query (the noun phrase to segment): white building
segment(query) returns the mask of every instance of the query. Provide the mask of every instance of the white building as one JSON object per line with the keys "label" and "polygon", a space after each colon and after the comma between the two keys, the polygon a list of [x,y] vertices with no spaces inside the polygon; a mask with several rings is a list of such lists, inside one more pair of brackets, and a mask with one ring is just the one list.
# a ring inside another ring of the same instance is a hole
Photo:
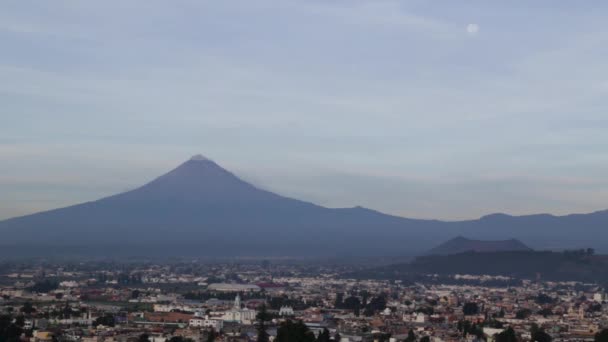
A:
{"label": "white building", "polygon": [[218,319],[212,319],[208,317],[210,316],[207,316],[198,318],[200,317],[190,319],[189,324],[192,327],[199,327],[212,328],[216,331],[220,331],[223,327],[223,321]]}
{"label": "white building", "polygon": [[172,304],[154,304],[153,307],[153,311],[156,312],[165,312],[178,311],[191,312],[195,312],[201,308],[203,306],[198,304],[192,305],[181,303],[174,303]]}
{"label": "white building", "polygon": [[261,290],[259,286],[251,284],[242,284],[220,283],[216,283],[208,285],[208,290],[214,291],[225,292],[257,292]]}
{"label": "white building", "polygon": [[154,304],[153,307],[153,311],[156,312],[169,312],[177,308],[174,305],[170,304]]}
{"label": "white building", "polygon": [[239,294],[238,296],[237,294],[234,304],[233,308],[228,311],[226,311],[222,317],[223,320],[229,322],[236,322],[242,324],[251,324],[255,320],[256,316],[256,310],[251,310],[247,308],[241,308],[241,303]]}
{"label": "white building", "polygon": [[593,297],[593,300],[596,302],[600,303],[602,302],[604,298],[603,293],[595,293]]}
{"label": "white building", "polygon": [[404,314],[403,317],[403,321],[405,322],[418,323],[424,323],[427,321],[427,317],[424,313],[418,312],[419,313]]}
{"label": "white building", "polygon": [[279,311],[279,315],[282,316],[294,316],[295,314],[293,308],[289,306],[281,306]]}
{"label": "white building", "polygon": [[78,282],[74,281],[62,281],[59,285],[60,287],[69,288],[75,288],[79,286]]}

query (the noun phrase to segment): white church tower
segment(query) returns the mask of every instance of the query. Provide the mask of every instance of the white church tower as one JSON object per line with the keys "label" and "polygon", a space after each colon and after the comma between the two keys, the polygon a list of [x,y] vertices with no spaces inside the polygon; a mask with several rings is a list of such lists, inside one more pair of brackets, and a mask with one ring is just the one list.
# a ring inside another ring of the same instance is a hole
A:
{"label": "white church tower", "polygon": [[234,309],[239,310],[241,309],[241,299],[239,294],[237,294],[236,298],[235,296],[234,305]]}

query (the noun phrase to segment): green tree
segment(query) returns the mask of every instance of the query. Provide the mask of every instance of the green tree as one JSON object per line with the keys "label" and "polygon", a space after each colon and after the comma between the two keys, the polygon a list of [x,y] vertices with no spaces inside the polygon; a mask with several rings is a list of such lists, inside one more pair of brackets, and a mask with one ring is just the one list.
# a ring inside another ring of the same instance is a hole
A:
{"label": "green tree", "polygon": [[99,317],[93,322],[93,326],[95,327],[99,325],[101,325],[109,327],[114,327],[115,325],[115,319],[113,315],[109,314],[105,314],[105,315]]}
{"label": "green tree", "polygon": [[0,315],[0,341],[4,341],[11,342],[18,341],[23,331],[23,329],[16,324],[12,322],[12,317],[9,315]]}
{"label": "green tree", "polygon": [[59,286],[59,282],[55,280],[47,279],[45,279],[45,280],[37,282],[29,289],[33,292],[42,293],[47,293],[58,288]]}
{"label": "green tree", "polygon": [[414,342],[416,341],[416,337],[414,332],[411,328],[408,333],[408,337],[404,340],[407,342]]}
{"label": "green tree", "polygon": [[169,342],[194,342],[193,340],[189,338],[185,338],[182,336],[174,336],[169,339]]}
{"label": "green tree", "polygon": [[22,312],[25,314],[29,315],[35,312],[36,312],[36,310],[31,302],[26,302],[20,310]]}
{"label": "green tree", "polygon": [[525,319],[529,317],[532,313],[530,309],[521,309],[517,311],[515,316],[517,320],[518,319]]}
{"label": "green tree", "polygon": [[149,335],[145,333],[144,333],[140,335],[138,339],[138,342],[150,342]]}
{"label": "green tree", "polygon": [[496,335],[495,336],[495,341],[498,342],[517,342],[517,338],[515,333],[513,329],[510,327],[508,328],[502,332]]}
{"label": "green tree", "polygon": [[608,342],[608,329],[603,329],[595,335],[594,341],[597,342]]}
{"label": "green tree", "polygon": [[555,302],[557,300],[543,293],[540,293],[536,298],[535,300],[537,304],[550,304]]}
{"label": "green tree", "polygon": [[212,329],[208,331],[207,334],[206,342],[214,342],[216,338],[217,335],[215,330],[213,329]]}
{"label": "green tree", "polygon": [[361,303],[358,297],[353,296],[349,296],[351,297],[346,298],[343,303],[342,306],[344,309],[353,310],[355,315],[358,317],[360,315]]}
{"label": "green tree", "polygon": [[256,316],[256,320],[257,340],[259,342],[269,342],[269,335],[266,330],[267,330],[266,322],[270,321],[271,317],[267,310],[266,304],[263,304],[260,309],[260,310]]}
{"label": "green tree", "polygon": [[330,334],[328,329],[326,328],[324,328],[322,332],[320,332],[318,336],[316,341],[319,342],[330,342]]}
{"label": "green tree", "polygon": [[22,315],[16,316],[15,323],[18,327],[23,328],[25,324],[25,317]]}
{"label": "green tree", "polygon": [[552,340],[551,336],[545,332],[541,329],[539,329],[539,330],[533,333],[532,334],[532,341],[535,342],[551,342]]}
{"label": "green tree", "polygon": [[344,294],[340,292],[336,294],[336,298],[334,303],[334,307],[337,308],[342,308],[344,296]]}
{"label": "green tree", "polygon": [[479,309],[477,304],[473,302],[468,302],[463,305],[463,311],[464,315],[475,315],[479,313]]}
{"label": "green tree", "polygon": [[315,342],[315,336],[302,321],[295,322],[288,320],[281,324],[277,332],[276,342]]}
{"label": "green tree", "polygon": [[384,310],[386,307],[387,302],[386,298],[386,294],[383,293],[379,295],[372,298],[366,306],[365,305],[364,315],[369,316],[373,315],[376,311],[377,312]]}

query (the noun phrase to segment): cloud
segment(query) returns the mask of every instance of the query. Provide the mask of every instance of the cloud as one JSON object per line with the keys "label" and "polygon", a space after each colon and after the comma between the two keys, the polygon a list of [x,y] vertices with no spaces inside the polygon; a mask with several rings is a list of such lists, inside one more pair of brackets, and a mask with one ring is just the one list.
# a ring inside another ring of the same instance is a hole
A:
{"label": "cloud", "polygon": [[477,34],[480,28],[478,24],[477,24],[472,23],[467,25],[466,29],[469,34],[473,35]]}

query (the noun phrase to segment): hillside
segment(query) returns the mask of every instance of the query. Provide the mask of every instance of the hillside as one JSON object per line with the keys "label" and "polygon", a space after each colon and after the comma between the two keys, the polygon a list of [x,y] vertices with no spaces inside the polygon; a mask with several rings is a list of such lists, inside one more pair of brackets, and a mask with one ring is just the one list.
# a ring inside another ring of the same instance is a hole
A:
{"label": "hillside", "polygon": [[[90,250],[107,250],[111,248],[114,254],[129,251],[136,254],[159,253],[177,253],[230,256],[250,255],[289,256],[322,255],[345,255],[359,253],[366,255],[380,254],[387,246],[394,252],[402,246],[399,240],[414,236],[424,242],[423,231],[428,227],[430,232],[434,223],[391,216],[360,207],[332,209],[278,195],[258,188],[242,180],[212,161],[200,156],[196,156],[171,171],[137,189],[95,201],[12,219],[0,222],[0,230],[3,234],[2,245],[67,246],[91,246]],[[374,243],[389,240],[388,244]]]}
{"label": "hillside", "polygon": [[390,279],[396,279],[409,280],[423,274],[434,274],[442,276],[459,274],[505,276],[521,279],[536,279],[591,282],[608,282],[608,259],[604,256],[597,256],[589,254],[585,249],[575,251],[558,252],[544,251],[507,251],[478,253],[480,252],[468,252],[446,256],[436,255],[419,257],[409,263],[403,263],[367,269],[350,276],[365,278]]}
{"label": "hillside", "polygon": [[531,249],[517,239],[501,240],[474,240],[459,236],[455,238],[445,242],[429,251],[428,254],[433,255],[446,255],[462,253],[471,251],[476,252],[488,252],[511,251],[527,251]]}

